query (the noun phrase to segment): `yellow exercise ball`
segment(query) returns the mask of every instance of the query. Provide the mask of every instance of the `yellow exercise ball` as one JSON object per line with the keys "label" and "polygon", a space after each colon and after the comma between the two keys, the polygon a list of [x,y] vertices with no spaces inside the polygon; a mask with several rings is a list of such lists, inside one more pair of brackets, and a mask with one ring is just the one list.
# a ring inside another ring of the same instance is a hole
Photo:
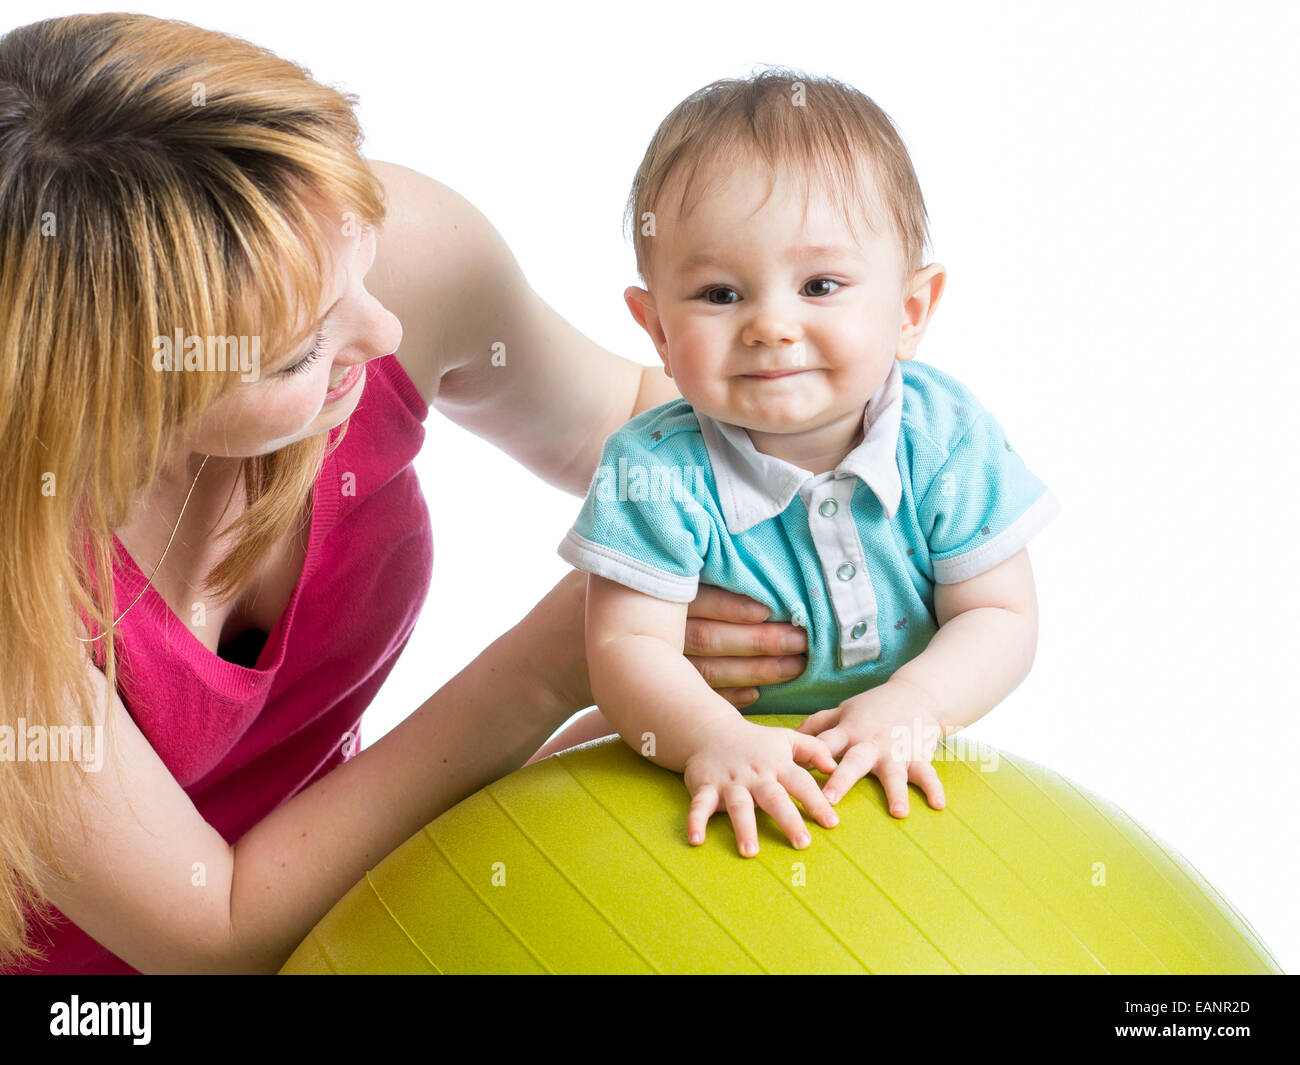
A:
{"label": "yellow exercise ball", "polygon": [[[760,851],[752,860],[739,857],[728,817],[715,815],[703,846],[686,843],[685,824],[689,798],[680,776],[646,761],[615,736],[558,754],[498,780],[446,812],[378,863],[318,924],[281,969],[282,974],[475,973],[1282,973],[1249,923],[1183,857],[1113,805],[1049,770],[957,735],[942,745],[934,760],[948,802],[936,812],[912,786],[906,819],[892,817],[875,777],[860,780],[837,807],[841,824],[829,831],[808,820],[812,845],[796,852],[765,813],[758,811]],[[752,717],[761,724],[795,726],[801,717]]]}

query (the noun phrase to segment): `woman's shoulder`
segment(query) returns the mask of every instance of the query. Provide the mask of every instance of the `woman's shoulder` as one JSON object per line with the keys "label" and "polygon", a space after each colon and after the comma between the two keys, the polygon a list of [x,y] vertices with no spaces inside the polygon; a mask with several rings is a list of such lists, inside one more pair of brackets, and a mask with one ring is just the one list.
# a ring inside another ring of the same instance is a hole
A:
{"label": "woman's shoulder", "polygon": [[369,160],[369,166],[384,187],[386,216],[377,238],[375,259],[366,280],[368,290],[403,323],[403,343],[399,355],[409,379],[428,405],[440,390],[442,376],[456,369],[476,351],[475,344],[480,335],[477,308],[486,301],[465,300],[465,293],[505,283],[510,251],[482,213],[456,191],[423,173],[395,163]]}

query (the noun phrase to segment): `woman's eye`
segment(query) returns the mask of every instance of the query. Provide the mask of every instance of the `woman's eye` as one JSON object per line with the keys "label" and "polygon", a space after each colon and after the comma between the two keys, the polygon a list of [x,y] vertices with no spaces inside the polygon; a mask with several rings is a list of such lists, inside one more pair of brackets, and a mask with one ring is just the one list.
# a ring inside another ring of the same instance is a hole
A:
{"label": "woman's eye", "polygon": [[316,334],[312,348],[304,358],[279,372],[280,376],[290,376],[306,372],[322,355],[324,346],[324,330],[322,329]]}
{"label": "woman's eye", "polygon": [[708,302],[717,305],[730,304],[739,300],[739,295],[732,289],[725,286],[713,286],[702,293],[704,299]]}
{"label": "woman's eye", "polygon": [[803,294],[812,297],[828,295],[840,287],[839,283],[826,278],[815,278],[804,284]]}

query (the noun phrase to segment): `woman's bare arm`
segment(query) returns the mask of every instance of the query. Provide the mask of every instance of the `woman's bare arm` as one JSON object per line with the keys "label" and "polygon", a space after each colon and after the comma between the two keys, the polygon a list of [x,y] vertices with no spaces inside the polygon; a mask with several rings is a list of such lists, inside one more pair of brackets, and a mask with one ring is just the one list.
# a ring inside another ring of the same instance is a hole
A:
{"label": "woman's bare arm", "polygon": [[544,480],[578,496],[586,493],[605,438],[637,413],[677,397],[678,391],[659,366],[645,366],[617,356],[585,337],[534,292],[503,238],[480,212],[454,191],[419,172],[391,163],[369,162],[386,189],[389,216],[378,237],[376,257],[366,282],[371,292],[402,321],[404,333],[398,357],[423,396],[444,415],[511,455]]}
{"label": "woman's bare arm", "polygon": [[[367,870],[445,809],[524,763],[559,723],[590,701],[579,651],[585,579],[575,572],[566,577],[538,606],[391,732],[268,815],[231,846],[205,820],[169,772],[97,670],[90,670],[102,698],[101,713],[115,713],[118,744],[76,798],[85,816],[86,833],[68,828],[56,833],[59,856],[77,877],[73,884],[48,874],[44,885],[50,902],[91,936],[135,968],[146,973],[275,973],[315,924]],[[575,690],[556,689],[555,678],[571,676]],[[555,666],[573,659],[573,670]]]}

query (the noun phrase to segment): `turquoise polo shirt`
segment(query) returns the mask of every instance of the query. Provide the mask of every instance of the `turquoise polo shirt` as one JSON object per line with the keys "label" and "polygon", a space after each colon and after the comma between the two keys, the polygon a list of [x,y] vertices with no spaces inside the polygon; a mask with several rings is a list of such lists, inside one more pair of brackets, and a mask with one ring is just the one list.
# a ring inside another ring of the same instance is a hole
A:
{"label": "turquoise polo shirt", "polygon": [[952,376],[917,360],[893,363],[890,374],[864,407],[862,442],[833,470],[818,475],[756,450],[744,429],[717,421],[678,399],[641,413],[607,438],[580,514],[557,550],[569,564],[662,600],[689,603],[702,582],[751,597],[771,609],[771,620],[789,622],[806,629],[808,668],[796,679],[764,687],[745,713],[811,714],[887,681],[896,669],[925,650],[938,628],[934,610],[934,584],[964,582],[1017,554],[1061,509],[1058,501],[1012,448],[996,419]]}

